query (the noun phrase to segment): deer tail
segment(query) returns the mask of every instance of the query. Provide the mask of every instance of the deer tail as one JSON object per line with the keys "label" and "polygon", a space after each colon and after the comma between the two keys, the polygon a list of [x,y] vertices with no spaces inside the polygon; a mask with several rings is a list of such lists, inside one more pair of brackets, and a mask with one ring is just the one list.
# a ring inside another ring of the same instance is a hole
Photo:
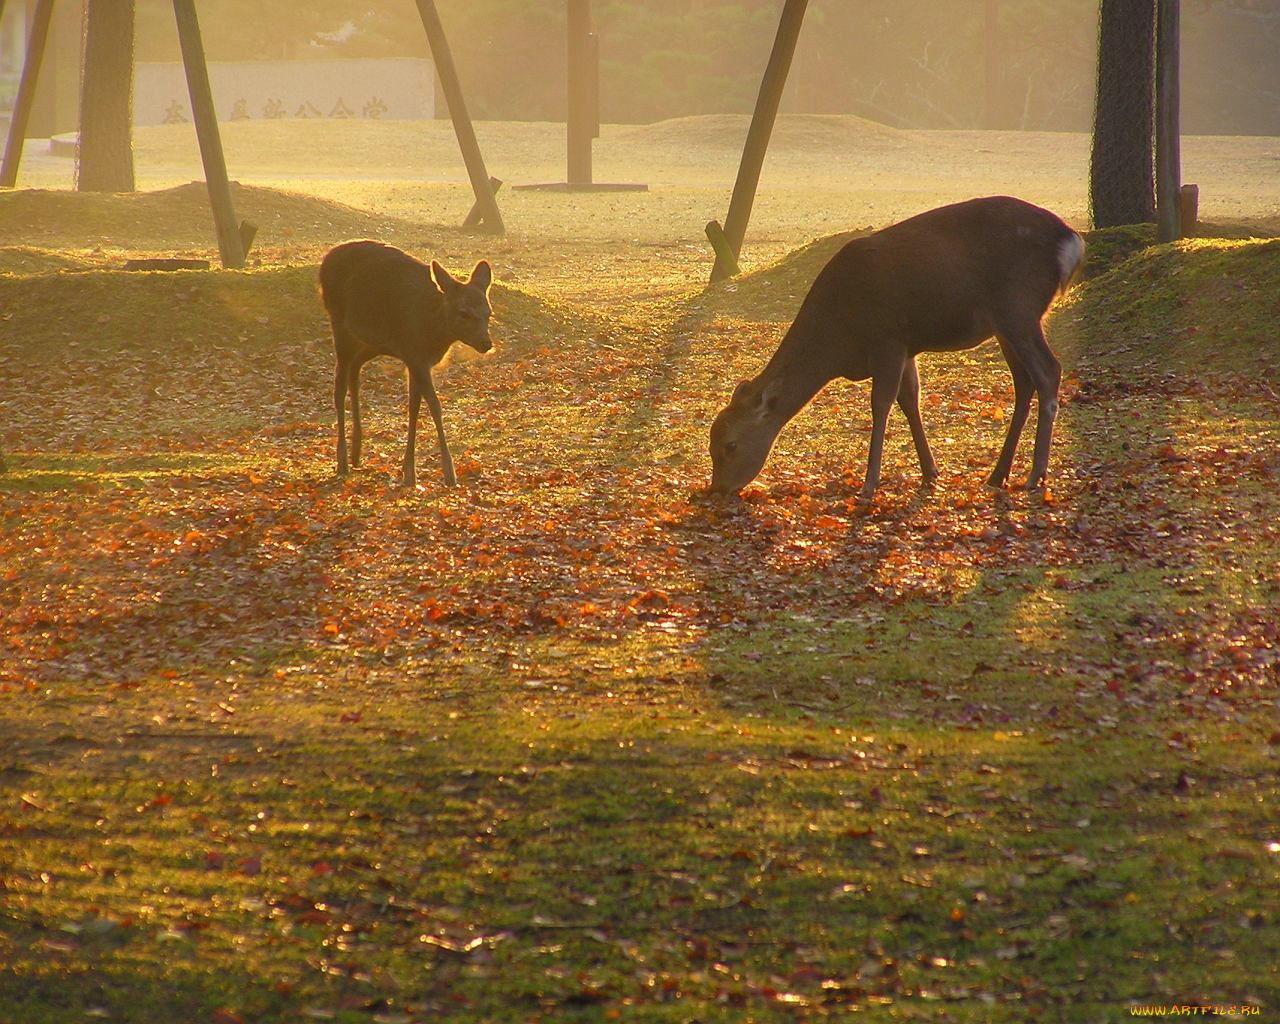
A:
{"label": "deer tail", "polygon": [[1058,253],[1059,281],[1059,294],[1066,292],[1075,279],[1084,263],[1085,251],[1086,247],[1083,238],[1077,233],[1073,231],[1059,242]]}

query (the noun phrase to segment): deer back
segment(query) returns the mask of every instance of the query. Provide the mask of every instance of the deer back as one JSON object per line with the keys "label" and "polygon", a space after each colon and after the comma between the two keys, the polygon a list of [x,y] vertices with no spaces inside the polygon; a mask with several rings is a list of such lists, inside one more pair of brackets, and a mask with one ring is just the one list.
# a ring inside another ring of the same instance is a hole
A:
{"label": "deer back", "polygon": [[888,348],[902,346],[910,357],[926,351],[952,351],[973,347],[996,333],[1002,324],[1040,317],[1071,277],[1084,252],[1077,233],[1049,211],[1012,197],[997,196],[971,200],[923,213],[846,244],[820,272],[774,358],[794,363],[802,352],[812,371],[822,370],[828,378],[862,379],[874,375],[876,356]]}
{"label": "deer back", "polygon": [[426,264],[395,247],[375,241],[361,240],[344,243],[327,252],[320,267],[320,285],[324,304],[333,321],[377,353],[402,358],[411,346],[423,352],[432,364],[440,360],[451,343],[445,299]]}

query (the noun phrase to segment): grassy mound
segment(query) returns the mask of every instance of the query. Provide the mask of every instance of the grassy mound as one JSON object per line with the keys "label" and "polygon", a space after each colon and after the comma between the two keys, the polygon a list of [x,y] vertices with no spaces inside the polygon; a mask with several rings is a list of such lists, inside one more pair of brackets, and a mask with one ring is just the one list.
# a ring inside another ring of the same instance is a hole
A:
{"label": "grassy mound", "polygon": [[[778,116],[770,141],[771,150],[847,150],[852,146],[864,151],[908,150],[918,145],[909,134],[872,120],[852,115],[791,114]],[[633,143],[650,146],[741,149],[750,123],[749,115],[720,114],[680,117],[640,126],[618,129],[618,138]]]}
{"label": "grassy mound", "polygon": [[[87,248],[171,251],[190,247],[203,253],[216,247],[207,189],[201,181],[162,190],[121,194],[32,189],[0,192],[0,235],[24,241],[27,246],[64,245],[74,239]],[[297,244],[327,245],[348,237],[412,237],[421,230],[405,222],[373,214],[332,201],[278,190],[232,183],[232,197],[237,216],[258,225],[257,248]]]}
{"label": "grassy mound", "polygon": [[1280,239],[1199,239],[1145,247],[1118,261],[1106,272],[1093,275],[1074,292],[1054,324],[1054,343],[1066,359],[1074,359],[1083,372],[1127,374],[1140,365],[1193,376],[1216,373],[1252,373],[1275,380],[1280,366],[1280,338],[1274,328],[1280,316]]}
{"label": "grassy mound", "polygon": [[57,272],[67,270],[80,270],[87,269],[93,265],[93,261],[82,255],[31,246],[0,246],[0,275],[13,274],[27,275]]}
{"label": "grassy mound", "polygon": [[793,318],[809,288],[824,265],[851,239],[869,233],[870,228],[859,231],[844,232],[816,239],[772,264],[737,278],[712,285],[696,302],[709,311],[770,322],[786,322]]}
{"label": "grassy mound", "polygon": [[[234,271],[131,272],[102,269],[0,276],[0,307],[9,312],[0,327],[0,375],[7,398],[2,439],[11,444],[81,448],[143,437],[173,442],[326,417],[333,357],[328,324],[319,297],[315,264]],[[514,359],[553,340],[585,335],[582,312],[498,284],[494,286],[496,361]],[[403,368],[381,359],[368,370],[370,376],[399,377]],[[472,353],[460,345],[453,362],[467,362]],[[50,402],[65,411],[60,418],[49,418]],[[272,393],[270,403],[254,396]],[[26,262],[40,265],[38,254]]]}

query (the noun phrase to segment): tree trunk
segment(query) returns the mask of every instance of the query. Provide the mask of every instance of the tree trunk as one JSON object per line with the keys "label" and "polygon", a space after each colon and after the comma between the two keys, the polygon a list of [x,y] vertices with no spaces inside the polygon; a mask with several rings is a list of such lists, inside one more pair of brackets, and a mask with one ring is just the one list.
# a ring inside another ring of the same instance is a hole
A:
{"label": "tree trunk", "polygon": [[[723,235],[735,260],[740,254],[770,139],[806,12],[808,0],[785,0],[780,16],[777,32],[757,97],[723,229]],[[711,281],[715,282],[730,276],[730,266],[718,257],[711,274]]]}
{"label": "tree trunk", "polygon": [[135,186],[131,128],[134,46],[134,0],[88,0],[85,54],[81,90],[80,134],[77,187],[81,191],[132,192]]}
{"label": "tree trunk", "polygon": [[1153,221],[1155,216],[1153,164],[1155,0],[1101,0],[1096,103],[1090,176],[1090,197],[1095,228]]}
{"label": "tree trunk", "polygon": [[1182,236],[1179,220],[1179,195],[1181,187],[1180,150],[1180,28],[1181,12],[1179,0],[1158,0],[1158,21],[1156,41],[1156,127],[1155,134],[1157,239],[1167,243]]}

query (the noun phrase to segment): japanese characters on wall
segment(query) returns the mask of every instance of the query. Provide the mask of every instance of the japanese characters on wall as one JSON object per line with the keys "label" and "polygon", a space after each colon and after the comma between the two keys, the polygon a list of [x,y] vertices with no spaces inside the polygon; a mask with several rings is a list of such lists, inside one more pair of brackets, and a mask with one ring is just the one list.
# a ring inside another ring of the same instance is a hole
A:
{"label": "japanese characters on wall", "polygon": [[[276,120],[292,118],[421,119],[435,117],[433,62],[424,59],[394,58],[390,59],[222,62],[210,62],[208,69],[218,120]],[[140,63],[135,67],[134,122],[140,125],[191,122],[191,106],[183,65],[176,63]]]}

